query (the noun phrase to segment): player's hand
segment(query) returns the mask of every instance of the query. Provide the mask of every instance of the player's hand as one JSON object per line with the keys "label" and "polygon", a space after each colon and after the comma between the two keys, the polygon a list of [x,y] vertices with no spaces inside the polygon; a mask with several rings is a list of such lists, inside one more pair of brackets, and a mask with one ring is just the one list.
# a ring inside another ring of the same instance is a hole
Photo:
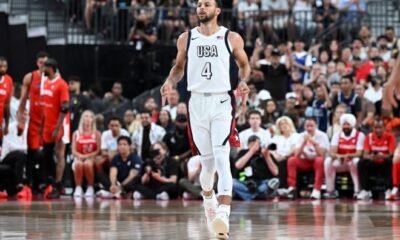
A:
{"label": "player's hand", "polygon": [[160,93],[162,98],[162,107],[165,106],[166,101],[167,99],[169,103],[170,92],[171,93],[173,87],[173,83],[171,81],[167,80],[165,82],[160,89]]}
{"label": "player's hand", "polygon": [[242,81],[240,81],[240,82],[237,89],[238,90],[238,94],[241,96],[242,100],[242,107],[245,108],[247,103],[248,93],[249,95],[250,90],[246,82]]}

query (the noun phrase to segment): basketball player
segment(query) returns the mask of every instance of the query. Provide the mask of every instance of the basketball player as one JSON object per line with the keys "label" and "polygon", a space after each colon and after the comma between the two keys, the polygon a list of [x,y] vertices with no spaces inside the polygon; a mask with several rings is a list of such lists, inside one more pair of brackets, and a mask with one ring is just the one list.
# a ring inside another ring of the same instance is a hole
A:
{"label": "basketball player", "polygon": [[[4,134],[5,135],[7,135],[8,131],[9,120],[10,114],[10,102],[12,94],[13,86],[13,79],[6,73],[8,68],[8,64],[7,59],[1,56],[0,57],[0,131],[0,145]],[[4,119],[4,128],[2,128],[3,122]]]}
{"label": "basketball player", "polygon": [[[197,0],[197,14],[200,26],[182,34],[179,38],[177,44],[178,51],[175,65],[171,70],[170,74],[160,91],[163,99],[163,105],[170,94],[174,85],[185,76],[189,99],[188,105],[189,113],[189,132],[197,152],[201,157],[202,169],[200,177],[206,217],[209,228],[220,238],[227,239],[229,232],[229,221],[232,186],[232,179],[229,162],[230,145],[228,141],[234,129],[235,99],[233,92],[236,88],[242,97],[242,103],[246,102],[249,89],[246,83],[250,74],[250,68],[247,56],[243,48],[245,44],[239,34],[230,31],[224,27],[217,24],[217,17],[221,12],[222,6],[220,0]],[[219,175],[218,190],[218,201],[213,190],[215,170]]]}
{"label": "basketball player", "polygon": [[[43,91],[44,114],[43,119],[43,143],[44,161],[45,159],[43,177],[49,177],[52,184],[52,192],[46,194],[46,198],[59,198],[60,193],[62,186],[61,182],[62,180],[65,164],[65,144],[69,143],[69,116],[68,112],[69,106],[69,93],[68,84],[57,74],[58,66],[56,60],[49,58],[44,64],[44,72],[47,78],[44,82]],[[55,150],[56,160],[57,158],[57,166],[55,169],[53,155]],[[55,174],[55,185],[53,180]]]}
{"label": "basketball player", "polygon": [[23,84],[21,92],[20,103],[17,114],[17,117],[19,129],[19,133],[23,133],[24,119],[23,117],[26,110],[26,103],[29,97],[30,102],[29,109],[28,140],[28,161],[26,165],[26,172],[27,184],[18,195],[20,197],[31,194],[31,190],[29,184],[32,188],[32,176],[34,169],[35,162],[41,159],[39,150],[42,146],[41,135],[40,130],[43,111],[43,105],[41,97],[41,91],[42,81],[45,77],[43,72],[44,64],[48,58],[48,54],[45,52],[39,52],[36,56],[36,62],[38,69],[26,74],[23,79]]}

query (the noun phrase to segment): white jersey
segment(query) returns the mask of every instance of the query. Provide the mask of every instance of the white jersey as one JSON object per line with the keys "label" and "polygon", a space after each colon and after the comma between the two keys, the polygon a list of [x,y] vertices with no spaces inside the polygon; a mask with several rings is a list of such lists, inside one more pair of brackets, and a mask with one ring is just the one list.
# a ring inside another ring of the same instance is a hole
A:
{"label": "white jersey", "polygon": [[204,36],[199,32],[197,27],[190,30],[188,35],[187,54],[186,70],[187,90],[200,93],[221,93],[236,89],[238,82],[238,68],[236,62],[233,57],[230,44],[229,45],[228,36],[229,30],[221,25],[220,28],[217,32],[210,36]]}

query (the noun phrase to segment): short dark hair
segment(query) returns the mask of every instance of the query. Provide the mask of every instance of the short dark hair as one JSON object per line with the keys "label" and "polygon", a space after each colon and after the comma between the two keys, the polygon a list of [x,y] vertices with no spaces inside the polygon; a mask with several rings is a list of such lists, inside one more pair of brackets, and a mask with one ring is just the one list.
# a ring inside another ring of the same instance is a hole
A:
{"label": "short dark hair", "polygon": [[133,144],[132,143],[132,141],[130,137],[126,136],[119,136],[117,140],[118,145],[120,142],[121,141],[126,141],[128,144],[129,145]]}
{"label": "short dark hair", "polygon": [[316,123],[317,123],[317,119],[315,117],[311,116],[307,117],[306,116],[304,122],[308,121],[306,120],[313,121]]}
{"label": "short dark hair", "polygon": [[147,109],[142,109],[144,110],[140,111],[140,114],[150,114],[148,115],[152,116],[152,112],[151,111]]}
{"label": "short dark hair", "polygon": [[53,69],[55,73],[58,69],[58,64],[56,60],[52,58],[49,58],[44,64],[44,66],[53,68]]}
{"label": "short dark hair", "polygon": [[[222,1],[220,0],[215,0],[216,5],[217,7],[222,9],[223,8]],[[198,2],[198,0],[196,0],[196,5]]]}
{"label": "short dark hair", "polygon": [[385,31],[389,31],[388,30],[394,31],[394,27],[392,26],[387,26],[386,28],[385,26]]}
{"label": "short dark hair", "polygon": [[254,142],[258,140],[259,142],[260,140],[260,138],[256,135],[251,135],[248,139],[248,143]]}
{"label": "short dark hair", "polygon": [[342,79],[348,79],[352,84],[353,82],[353,75],[349,74],[344,76],[343,76],[340,81],[344,80]]}
{"label": "short dark hair", "polygon": [[70,81],[74,81],[81,82],[81,78],[79,76],[75,75],[70,75],[72,76],[69,76],[67,81],[70,82]]}
{"label": "short dark hair", "polygon": [[0,56],[0,62],[4,62],[3,61],[7,62],[7,58],[3,56]]}
{"label": "short dark hair", "polygon": [[251,110],[249,110],[247,114],[248,118],[249,117],[254,114],[261,116],[259,117],[262,118],[262,114],[257,110],[253,109]]}
{"label": "short dark hair", "polygon": [[36,56],[36,60],[38,60],[40,58],[49,57],[49,54],[48,53],[44,51],[41,51],[37,53]]}
{"label": "short dark hair", "polygon": [[112,123],[110,122],[113,121],[117,121],[121,124],[122,123],[121,119],[117,116],[111,116],[108,121],[108,124]]}

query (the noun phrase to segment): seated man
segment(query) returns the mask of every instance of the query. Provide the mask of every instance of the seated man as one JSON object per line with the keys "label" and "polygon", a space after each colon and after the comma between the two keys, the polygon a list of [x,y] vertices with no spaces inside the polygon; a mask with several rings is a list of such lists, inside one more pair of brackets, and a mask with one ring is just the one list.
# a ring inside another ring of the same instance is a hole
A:
{"label": "seated man", "polygon": [[262,123],[261,119],[262,117],[260,112],[256,110],[250,110],[247,115],[248,117],[247,121],[250,127],[244,130],[239,133],[240,144],[241,148],[246,149],[248,148],[247,143],[248,145],[248,140],[250,136],[255,135],[259,137],[261,146],[262,148],[266,147],[269,143],[271,139],[271,135],[269,131],[263,129],[261,125]]}
{"label": "seated man", "polygon": [[349,171],[353,180],[354,188],[354,196],[356,197],[359,192],[359,178],[357,165],[362,155],[363,146],[365,137],[363,133],[359,131],[355,128],[357,122],[355,116],[352,114],[343,114],[340,118],[340,124],[343,130],[334,134],[331,141],[330,157],[326,159],[324,168],[325,172],[327,191],[324,198],[334,198],[338,197],[335,187],[336,172],[342,172]]}
{"label": "seated man", "polygon": [[96,160],[95,165],[96,173],[99,174],[104,170],[108,170],[111,161],[117,152],[117,139],[121,136],[129,136],[129,133],[125,129],[121,128],[121,120],[117,117],[111,117],[109,121],[108,126],[109,130],[103,132],[101,138],[101,155]]}
{"label": "seated man", "polygon": [[391,160],[395,149],[395,139],[394,135],[390,133],[385,131],[384,123],[381,119],[376,119],[374,124],[374,128],[373,132],[368,134],[365,139],[364,144],[364,151],[363,158],[359,161],[358,165],[358,169],[360,181],[361,192],[358,194],[357,199],[362,200],[369,200],[372,194],[371,189],[370,179],[371,175],[375,175],[377,173],[381,173],[385,180],[385,187],[387,190],[385,193],[385,199],[389,199],[390,195],[391,182],[392,164]]}
{"label": "seated man", "polygon": [[297,145],[295,147],[295,156],[288,158],[288,197],[292,199],[297,197],[297,171],[307,171],[314,170],[315,174],[314,181],[314,188],[310,197],[314,199],[321,199],[321,188],[323,180],[324,170],[324,160],[329,147],[329,140],[327,134],[317,129],[317,123],[316,119],[312,117],[307,117],[304,124],[305,131],[299,134]]}
{"label": "seated man", "polygon": [[32,193],[30,188],[24,185],[24,173],[25,167],[27,160],[27,131],[28,127],[26,119],[28,118],[26,112],[23,116],[25,124],[24,126],[23,133],[19,132],[18,126],[18,122],[13,122],[9,124],[8,130],[8,134],[4,136],[3,141],[1,152],[1,165],[9,166],[11,169],[9,186],[7,188],[7,192],[1,192],[0,193],[0,197],[7,197],[7,193],[10,195],[13,195],[18,192],[17,197],[19,198],[28,197],[32,197]]}
{"label": "seated man", "polygon": [[151,146],[149,158],[144,161],[141,171],[141,176],[140,183],[134,184],[134,190],[133,197],[136,201],[144,198],[147,199],[168,200],[177,196],[177,185],[178,165],[176,161],[167,156],[168,149],[165,143],[161,142],[157,142]]}
{"label": "seated man", "polygon": [[242,199],[247,201],[257,198],[265,199],[267,196],[267,192],[274,192],[279,187],[278,172],[278,168],[276,163],[270,155],[267,149],[262,149],[260,145],[260,138],[254,134],[248,140],[249,149],[244,149],[239,152],[239,158],[235,163],[235,167],[239,172],[239,179],[233,179],[233,192],[237,194]]}
{"label": "seated man", "polygon": [[107,198],[109,197],[120,198],[122,194],[129,192],[132,188],[134,178],[137,176],[141,167],[141,159],[135,154],[131,153],[131,146],[132,142],[130,138],[126,136],[120,136],[117,141],[118,145],[118,153],[113,158],[111,162],[110,174],[108,176],[103,172],[99,175],[100,181],[106,190],[99,191],[99,196]]}

